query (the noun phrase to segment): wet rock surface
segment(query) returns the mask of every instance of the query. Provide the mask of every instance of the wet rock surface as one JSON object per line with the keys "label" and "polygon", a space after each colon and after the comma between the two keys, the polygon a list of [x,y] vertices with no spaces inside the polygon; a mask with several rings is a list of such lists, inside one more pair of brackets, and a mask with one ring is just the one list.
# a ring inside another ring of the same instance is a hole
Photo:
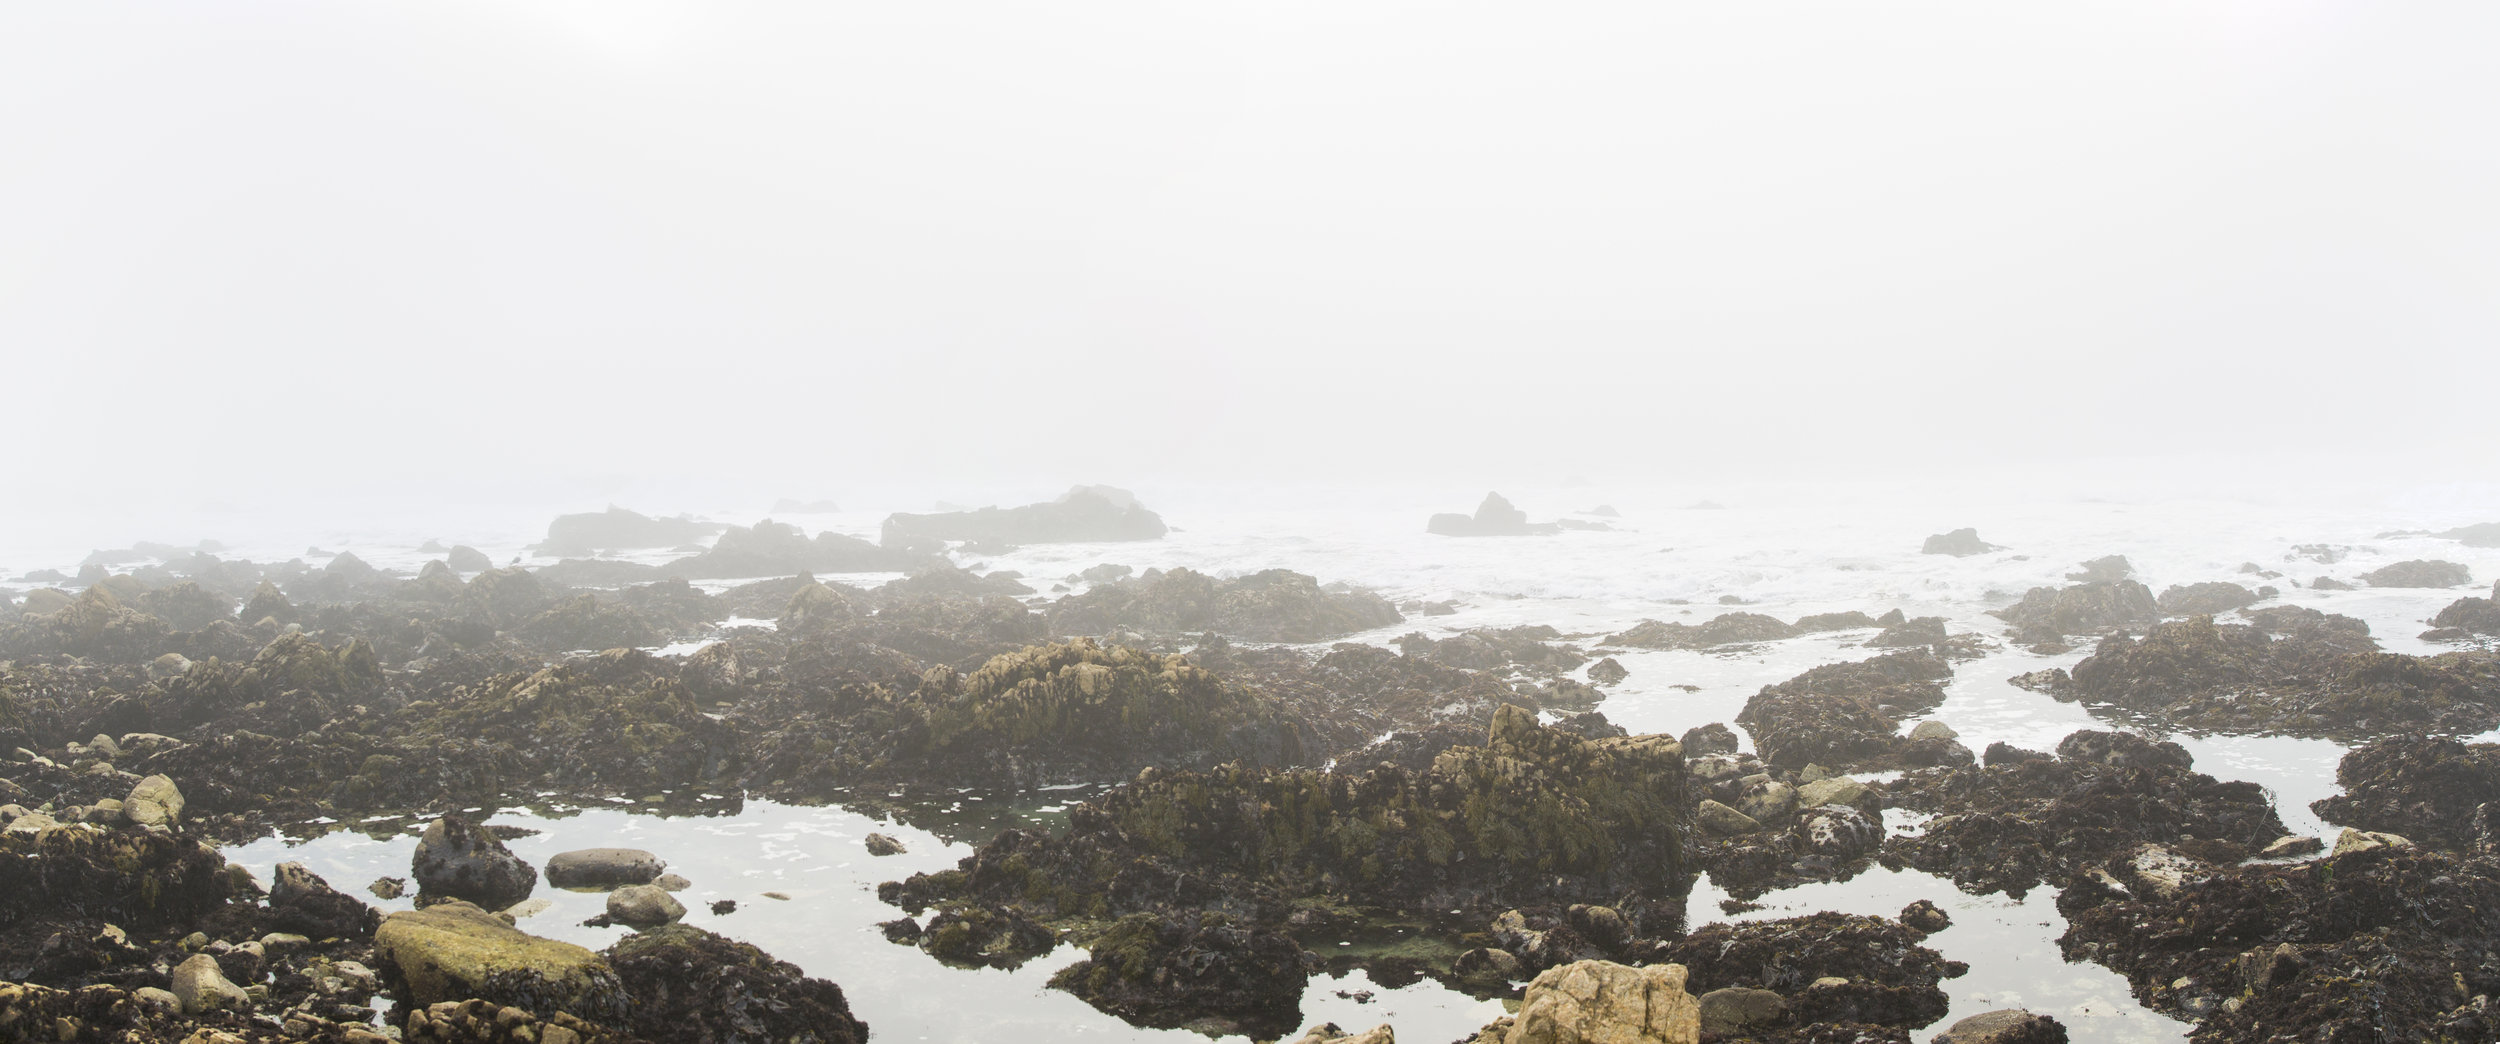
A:
{"label": "wet rock surface", "polygon": [[2105,704],[2163,726],[2232,732],[2359,738],[2396,731],[2479,732],[2500,724],[2500,656],[2475,651],[2422,657],[2382,652],[2360,621],[2292,606],[2254,613],[2249,624],[2221,623],[2203,616],[2153,626],[2141,639],[2113,635],[2069,672],[2050,672],[2028,682],[2055,696]]}
{"label": "wet rock surface", "polygon": [[[1943,659],[1925,651],[1903,651],[1856,662],[1826,665],[1764,689],[1746,703],[1736,722],[1750,732],[1765,761],[1793,770],[1816,764],[1847,771],[1895,767],[1917,754],[1910,740],[1898,734],[1903,719],[1933,710],[1944,701],[1942,681],[1952,676],[1952,667]],[[1932,757],[1949,748],[1930,748]]]}
{"label": "wet rock surface", "polygon": [[2174,844],[2230,863],[2248,855],[2286,833],[2263,789],[2254,783],[2220,781],[2192,770],[2189,754],[2179,746],[2118,732],[2080,731],[2063,739],[2054,758],[2016,759],[1914,773],[1886,788],[1894,805],[1934,815],[1919,835],[1886,840],[1883,859],[1948,877],[1965,890],[1981,894],[2003,891],[2018,897],[2043,883],[2061,887],[2087,868],[2148,843]]}
{"label": "wet rock surface", "polygon": [[2491,997],[2500,986],[2494,947],[2500,922],[2500,883],[2490,863],[2403,847],[2387,846],[2292,866],[2255,864],[2214,872],[2167,895],[2102,887],[2070,887],[2057,902],[2071,927],[2059,942],[2069,959],[2095,961],[2126,975],[2138,998],[2153,1008],[2199,1022],[2198,1040],[2268,1039],[2291,1033],[2298,1039],[2375,1041],[2488,1040],[2500,1029],[2492,1020]]}
{"label": "wet rock surface", "polygon": [[2313,803],[2312,810],[2327,822],[2362,830],[2396,834],[2444,850],[2500,855],[2500,805],[2486,810],[2487,803],[2500,799],[2500,745],[2443,738],[2414,737],[2383,740],[2352,749],[2338,763],[2337,780],[2345,792]]}
{"label": "wet rock surface", "polygon": [[2151,590],[2137,581],[2123,579],[2082,583],[2063,588],[2036,587],[2029,590],[2018,604],[1991,613],[2011,625],[2016,640],[2027,644],[2053,645],[2070,635],[2100,636],[2115,630],[2148,626],[2159,620],[2163,612]]}

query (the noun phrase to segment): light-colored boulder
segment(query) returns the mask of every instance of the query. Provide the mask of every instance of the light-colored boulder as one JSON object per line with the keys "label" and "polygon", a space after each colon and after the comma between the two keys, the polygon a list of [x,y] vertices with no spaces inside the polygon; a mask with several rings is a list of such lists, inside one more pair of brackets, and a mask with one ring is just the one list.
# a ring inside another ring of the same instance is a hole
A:
{"label": "light-colored boulder", "polygon": [[249,1002],[248,993],[225,978],[214,956],[202,952],[187,959],[172,970],[170,988],[184,1014],[192,1014],[241,1007]]}
{"label": "light-colored boulder", "polygon": [[1912,729],[1907,738],[1913,741],[1932,739],[1955,740],[1959,738],[1958,732],[1941,721],[1929,720],[1920,723]]}
{"label": "light-colored boulder", "polygon": [[2259,854],[2261,858],[2274,859],[2284,859],[2317,853],[2325,847],[2321,839],[2306,835],[2287,835],[2268,844]]}
{"label": "light-colored boulder", "polygon": [[564,1010],[594,1021],[613,1021],[624,1013],[625,997],[622,984],[604,959],[583,947],[524,933],[471,903],[454,901],[386,916],[375,933],[374,951],[379,962],[407,986],[407,1002],[420,1006],[472,997],[539,1010]]}
{"label": "light-colored boulder", "polygon": [[1795,811],[1798,805],[1796,788],[1781,781],[1769,781],[1750,788],[1739,797],[1736,809],[1759,822],[1765,822],[1783,817]]}
{"label": "light-colored boulder", "polygon": [[685,907],[666,891],[653,885],[636,885],[619,889],[609,894],[606,904],[607,915],[618,922],[638,927],[652,927],[675,922],[685,915]]}
{"label": "light-colored boulder", "polygon": [[1503,1044],[1698,1044],[1700,1031],[1698,1003],[1685,989],[1687,969],[1674,963],[1636,968],[1604,961],[1582,961],[1549,969],[1532,981]]}
{"label": "light-colored boulder", "polygon": [[158,826],[169,827],[179,822],[185,803],[183,796],[173,781],[163,774],[146,776],[133,786],[123,803],[125,816],[133,823],[143,827]]}
{"label": "light-colored boulder", "polygon": [[1696,822],[1705,832],[1720,836],[1735,836],[1759,832],[1762,828],[1759,822],[1730,806],[1715,800],[1706,799],[1700,803],[1696,813]]}
{"label": "light-colored boulder", "polygon": [[2349,854],[2368,851],[2383,847],[2410,848],[2415,847],[2410,840],[2392,833],[2367,831],[2345,828],[2335,843],[2331,855],[2339,858]]}
{"label": "light-colored boulder", "polygon": [[169,990],[151,986],[141,987],[132,991],[133,998],[142,1004],[158,1010],[170,1012],[179,1012],[181,1008],[180,1000]]}
{"label": "light-colored boulder", "polygon": [[1303,1036],[1297,1039],[1293,1044],[1395,1044],[1396,1038],[1391,1025],[1384,1024],[1359,1034],[1349,1034],[1334,1023],[1325,1023],[1311,1029]]}
{"label": "light-colored boulder", "polygon": [[871,856],[887,856],[905,853],[906,849],[902,842],[890,836],[880,833],[870,833],[865,840],[865,847]]}
{"label": "light-colored boulder", "polygon": [[1833,776],[1806,784],[1798,789],[1798,805],[1802,808],[1812,808],[1827,805],[1855,805],[1867,792],[1866,785],[1848,776]]}
{"label": "light-colored boulder", "polygon": [[41,812],[23,812],[8,821],[6,832],[14,834],[37,834],[60,825],[53,817]]}

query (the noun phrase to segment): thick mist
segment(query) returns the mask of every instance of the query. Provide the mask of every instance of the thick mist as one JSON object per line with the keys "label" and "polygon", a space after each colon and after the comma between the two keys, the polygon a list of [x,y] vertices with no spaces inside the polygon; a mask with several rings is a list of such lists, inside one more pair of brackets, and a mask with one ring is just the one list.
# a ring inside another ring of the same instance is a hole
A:
{"label": "thick mist", "polygon": [[477,503],[694,509],[785,496],[1012,499],[1073,483],[1417,486],[1453,492],[1581,477],[1646,484],[1863,478],[2087,493],[2154,468],[2167,488],[2295,496],[2330,485],[2485,482],[2499,228],[2488,53],[2500,19],[2478,7],[2205,2],[2042,9],[2004,4],[1480,7],[1435,4],[745,5],[637,3],[43,6],[0,15],[0,325],[17,446],[4,465],[12,491],[128,524],[285,505],[419,511]]}

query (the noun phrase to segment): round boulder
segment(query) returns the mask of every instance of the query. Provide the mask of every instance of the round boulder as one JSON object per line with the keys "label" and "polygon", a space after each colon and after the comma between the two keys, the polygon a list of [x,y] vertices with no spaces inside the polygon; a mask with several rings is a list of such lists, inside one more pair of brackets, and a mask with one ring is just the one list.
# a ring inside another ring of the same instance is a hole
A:
{"label": "round boulder", "polygon": [[614,921],[636,927],[653,927],[675,922],[685,915],[685,907],[666,891],[651,885],[633,885],[618,889],[607,897],[606,914]]}

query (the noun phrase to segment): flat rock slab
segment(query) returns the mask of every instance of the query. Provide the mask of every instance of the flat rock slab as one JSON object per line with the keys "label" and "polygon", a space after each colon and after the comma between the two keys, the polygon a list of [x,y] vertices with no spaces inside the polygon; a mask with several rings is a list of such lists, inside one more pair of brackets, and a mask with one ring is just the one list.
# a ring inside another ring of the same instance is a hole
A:
{"label": "flat rock slab", "polygon": [[664,872],[666,863],[650,851],[626,848],[590,848],[559,853],[548,860],[544,871],[547,879],[553,886],[569,888],[585,887],[592,888],[650,884]]}

